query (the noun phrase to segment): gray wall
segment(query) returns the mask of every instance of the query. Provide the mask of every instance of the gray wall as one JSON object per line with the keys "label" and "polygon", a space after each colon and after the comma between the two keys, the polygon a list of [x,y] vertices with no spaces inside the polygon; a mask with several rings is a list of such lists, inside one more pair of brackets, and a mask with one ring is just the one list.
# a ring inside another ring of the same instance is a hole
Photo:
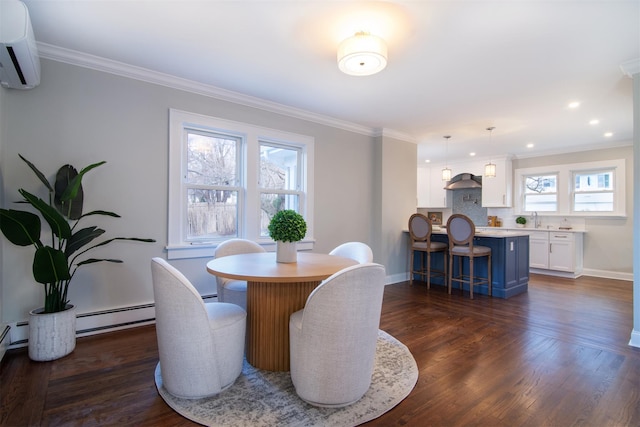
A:
{"label": "gray wall", "polygon": [[585,228],[587,232],[584,236],[584,266],[585,270],[605,271],[631,274],[633,270],[633,190],[634,186],[633,177],[633,145],[611,149],[595,150],[549,156],[520,159],[513,162],[513,169],[562,164],[567,164],[617,159],[626,159],[625,165],[626,179],[626,218],[585,218]]}
{"label": "gray wall", "polygon": [[[3,155],[4,128],[5,130],[3,109],[4,101],[4,90],[0,90],[0,207],[4,196],[3,173],[2,161]],[[4,301],[3,292],[4,287],[3,274],[0,274],[0,334],[2,330],[3,316],[2,301]],[[0,266],[2,266],[3,254],[3,249],[5,244],[5,239],[0,239]]]}
{"label": "gray wall", "polygon": [[[60,166],[69,163],[79,168],[104,159],[108,163],[92,171],[85,178],[85,209],[103,209],[117,211],[123,218],[89,222],[105,227],[108,235],[151,237],[157,240],[156,244],[117,243],[94,255],[122,258],[126,263],[120,265],[102,264],[87,266],[76,275],[70,288],[70,298],[80,313],[147,303],[153,300],[149,263],[151,257],[164,255],[167,241],[168,167],[168,109],[172,108],[309,135],[315,138],[315,251],[325,253],[344,241],[359,240],[374,246],[375,260],[385,265],[389,276],[400,276],[405,272],[404,264],[397,257],[406,257],[406,248],[402,248],[402,229],[409,213],[407,206],[390,206],[406,196],[412,211],[415,207],[415,180],[416,148],[413,144],[383,139],[384,157],[379,157],[378,138],[166,87],[48,60],[42,60],[42,83],[35,89],[24,91],[2,89],[2,121],[0,170],[5,175],[2,207],[8,207],[19,198],[16,190],[22,186],[33,191],[41,186],[30,170],[18,159],[18,152],[35,163],[45,174],[52,176]],[[2,255],[2,318],[8,322],[24,320],[29,310],[42,305],[43,291],[31,278],[32,248],[16,248],[7,244]],[[174,261],[204,294],[215,289],[212,277],[205,272],[206,258]],[[373,245],[384,231],[384,243],[392,241],[392,246]],[[372,184],[382,180],[387,184],[383,189]],[[396,155],[392,145],[397,142],[401,145]],[[384,217],[388,222],[375,221]]]}

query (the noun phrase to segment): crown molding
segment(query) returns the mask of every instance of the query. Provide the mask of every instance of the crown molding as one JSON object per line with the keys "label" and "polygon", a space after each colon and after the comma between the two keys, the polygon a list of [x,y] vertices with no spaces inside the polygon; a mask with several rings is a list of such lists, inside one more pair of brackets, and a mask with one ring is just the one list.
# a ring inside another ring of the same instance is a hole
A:
{"label": "crown molding", "polygon": [[37,42],[39,57],[77,66],[163,86],[242,105],[312,122],[323,125],[368,136],[374,137],[378,133],[376,129],[285,105],[244,94],[158,72],[124,63],[44,43]]}
{"label": "crown molding", "polygon": [[377,128],[373,130],[373,137],[387,137],[392,138],[411,143],[418,144],[418,142],[416,138],[408,134],[398,131],[392,129],[384,128]]}
{"label": "crown molding", "polygon": [[640,58],[630,60],[620,64],[620,68],[623,74],[629,77],[633,78],[633,76],[640,73]]}

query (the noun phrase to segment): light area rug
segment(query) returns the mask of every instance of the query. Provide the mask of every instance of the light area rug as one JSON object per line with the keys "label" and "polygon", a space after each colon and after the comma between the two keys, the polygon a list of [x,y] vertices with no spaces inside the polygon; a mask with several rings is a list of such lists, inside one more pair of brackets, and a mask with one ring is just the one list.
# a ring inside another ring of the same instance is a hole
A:
{"label": "light area rug", "polygon": [[223,392],[215,396],[201,399],[182,399],[170,395],[163,386],[161,377],[160,364],[156,367],[155,376],[156,385],[160,395],[170,407],[183,416],[195,422],[209,426],[318,426],[329,427],[355,426],[379,417],[402,401],[413,390],[418,378],[418,369],[414,358],[406,346],[392,336],[380,329],[378,337],[374,371],[370,388],[360,400],[349,406],[341,408],[320,408],[311,405],[298,398],[288,372],[273,372],[256,369],[244,361],[242,372],[234,384]]}

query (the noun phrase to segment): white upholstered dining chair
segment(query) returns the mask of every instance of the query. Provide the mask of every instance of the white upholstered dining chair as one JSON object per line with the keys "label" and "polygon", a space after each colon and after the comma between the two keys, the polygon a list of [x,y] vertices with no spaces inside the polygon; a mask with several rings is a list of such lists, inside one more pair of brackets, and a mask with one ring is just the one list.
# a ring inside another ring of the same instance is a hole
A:
{"label": "white upholstered dining chair", "polygon": [[214,395],[229,387],[241,373],[243,361],[246,321],[246,312],[237,305],[217,302],[205,303],[197,291],[185,276],[163,259],[157,257],[152,259],[151,264],[156,316],[156,330],[160,362],[160,369],[164,386],[169,393],[178,397],[192,399]]}
{"label": "white upholstered dining chair", "polygon": [[[216,276],[217,291],[218,301],[222,302],[226,302],[238,305],[245,310],[247,309],[247,282],[243,280],[230,279]],[[220,258],[225,256],[249,253],[255,253],[266,252],[264,248],[254,241],[238,238],[226,240],[218,245],[214,253],[214,258]]]}
{"label": "white upholstered dining chair", "polygon": [[291,378],[299,397],[315,406],[338,407],[349,405],[359,400],[370,387],[374,364],[384,288],[385,268],[378,264],[367,263],[348,267],[327,278],[309,295],[304,308],[292,314],[289,321],[290,339],[290,360]]}
{"label": "white upholstered dining chair", "polygon": [[333,249],[329,254],[343,257],[352,259],[360,263],[369,263],[373,262],[373,253],[370,247],[364,243],[360,242],[348,242],[340,245]]}

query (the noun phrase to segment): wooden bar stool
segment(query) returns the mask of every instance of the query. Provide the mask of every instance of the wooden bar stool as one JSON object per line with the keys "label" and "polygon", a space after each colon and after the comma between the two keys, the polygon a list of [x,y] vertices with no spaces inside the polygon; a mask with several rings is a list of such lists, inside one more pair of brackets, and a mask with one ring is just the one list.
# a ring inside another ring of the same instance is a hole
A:
{"label": "wooden bar stool", "polygon": [[[447,258],[446,254],[447,250],[447,244],[440,242],[431,242],[432,224],[429,218],[422,214],[416,213],[411,216],[409,220],[409,232],[411,240],[410,255],[410,280],[412,284],[415,275],[427,276],[427,289],[430,289],[431,277],[443,277],[443,284],[446,285]],[[431,254],[434,252],[443,252],[443,259],[444,265],[443,270],[436,270],[431,268]],[[420,252],[420,265],[417,270],[414,266],[414,252]],[[426,269],[424,266],[424,257],[426,253],[427,263]]]}
{"label": "wooden bar stool", "polygon": [[[449,243],[449,267],[448,290],[450,295],[453,281],[459,282],[461,291],[464,283],[469,283],[470,297],[473,300],[473,289],[474,285],[488,284],[488,295],[492,296],[491,259],[491,248],[484,246],[475,246],[473,241],[475,236],[475,225],[467,216],[460,214],[452,214],[447,221],[447,231]],[[478,257],[487,257],[488,261],[488,273],[486,278],[476,278],[474,275],[474,259]],[[469,258],[469,275],[463,275],[463,264],[464,258]],[[454,257],[458,256],[458,275],[454,277],[453,272]]]}

